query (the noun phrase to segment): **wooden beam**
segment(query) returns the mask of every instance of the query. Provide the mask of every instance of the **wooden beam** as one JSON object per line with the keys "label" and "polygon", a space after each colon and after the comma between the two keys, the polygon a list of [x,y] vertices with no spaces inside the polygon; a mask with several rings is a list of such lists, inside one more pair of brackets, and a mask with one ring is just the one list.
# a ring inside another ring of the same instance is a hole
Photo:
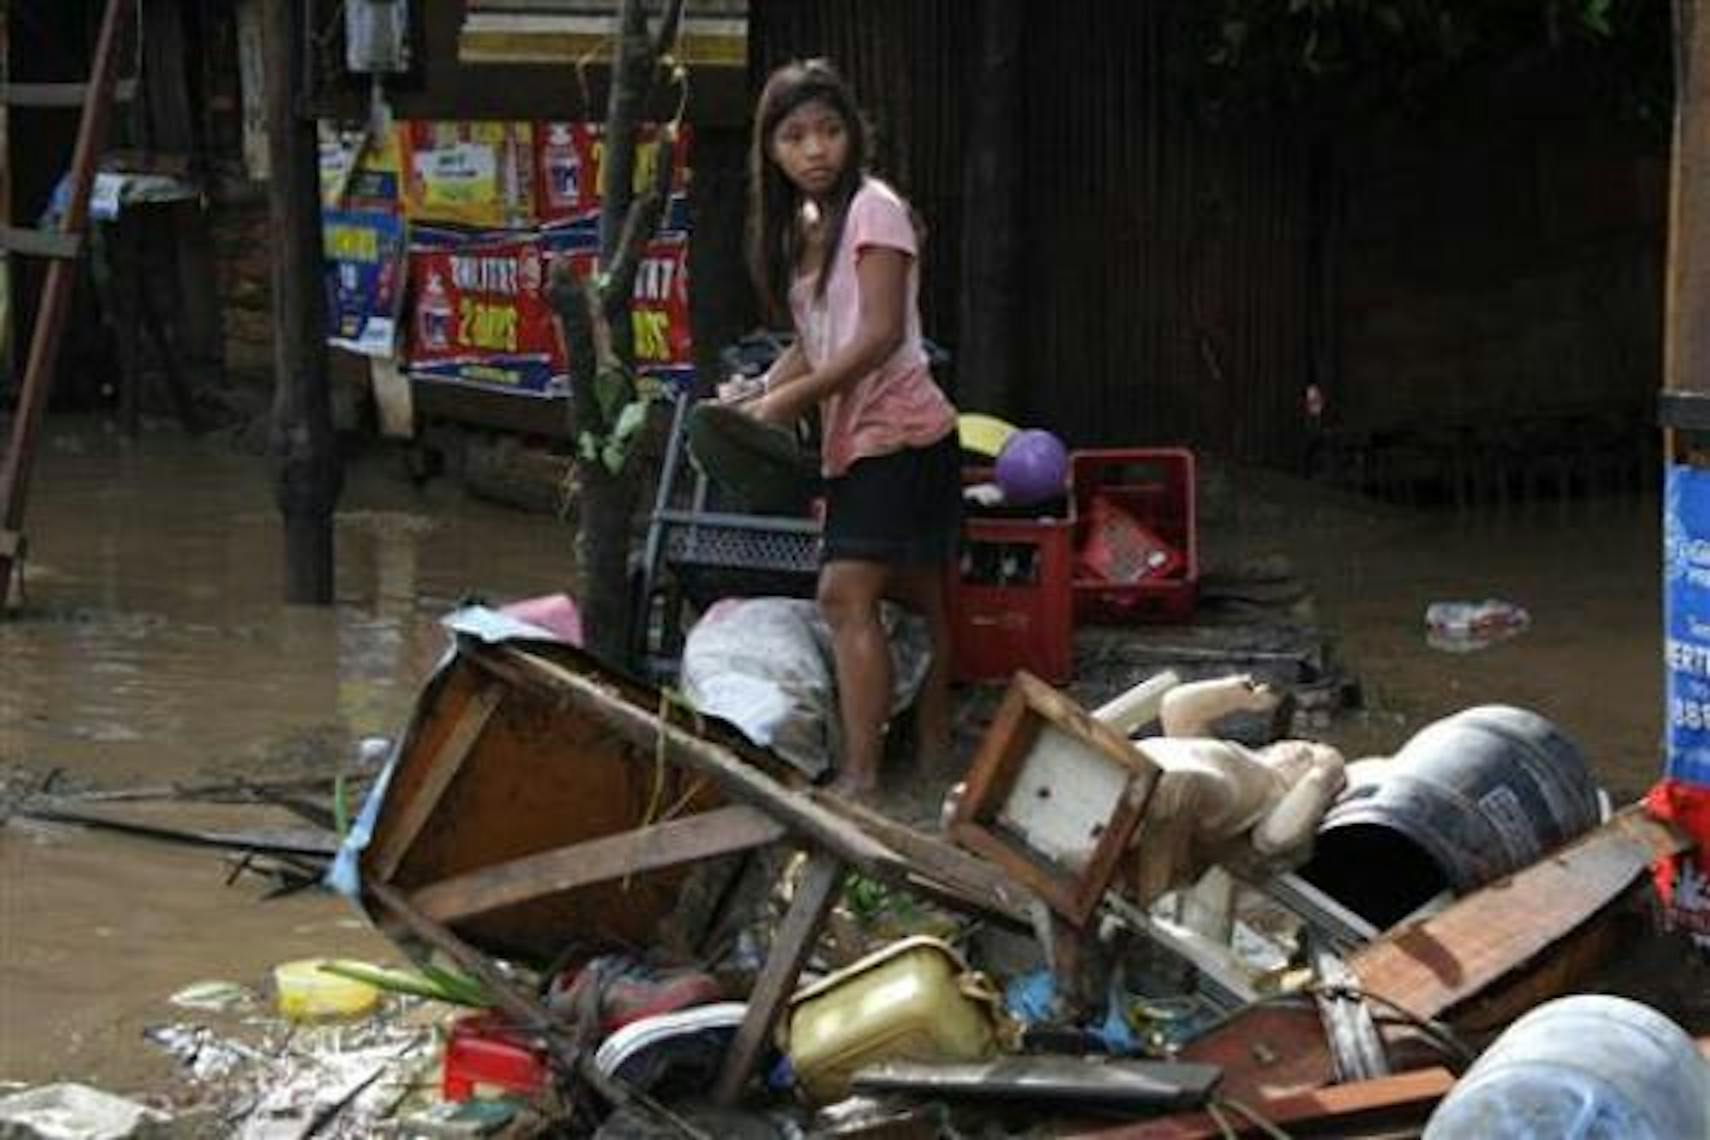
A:
{"label": "wooden beam", "polygon": [[949,902],[972,906],[1009,919],[1026,927],[1031,920],[1029,909],[1033,896],[993,864],[939,839],[916,830],[855,801],[841,800],[817,788],[812,794],[815,801],[851,821],[908,861],[914,869],[910,882]]}
{"label": "wooden beam", "polygon": [[481,913],[548,895],[685,863],[730,854],[777,842],[789,835],[786,828],[753,807],[734,805],[517,859],[439,881],[412,894],[413,904],[429,917],[448,924]]}
{"label": "wooden beam", "polygon": [[798,980],[800,971],[815,943],[824,920],[841,889],[847,868],[840,859],[823,851],[813,854],[798,884],[793,901],[775,935],[768,958],[749,997],[747,1013],[730,1048],[714,1090],[715,1102],[729,1106],[740,1099],[759,1055],[772,1036]]}
{"label": "wooden beam", "polygon": [[617,1077],[603,1074],[594,1063],[590,1052],[578,1049],[570,1039],[570,1027],[556,1019],[537,997],[522,991],[487,959],[444,926],[421,913],[399,890],[383,883],[365,882],[362,888],[411,933],[446,956],[486,987],[500,1010],[515,1023],[539,1034],[564,1075],[575,1074],[614,1106],[632,1105],[650,1114],[689,1140],[716,1140],[710,1134]]}
{"label": "wooden beam", "polygon": [[476,692],[460,712],[457,721],[438,752],[428,765],[421,785],[401,812],[397,828],[388,833],[371,861],[372,875],[381,880],[389,880],[460,768],[504,695],[503,686],[489,683]]}
{"label": "wooden beam", "polygon": [[894,852],[799,792],[793,791],[725,748],[615,696],[597,681],[514,645],[491,646],[466,643],[463,656],[500,678],[575,707],[649,756],[663,744],[666,759],[708,777],[730,797],[758,807],[816,844],[833,851],[863,872],[894,880],[907,873],[908,867]]}

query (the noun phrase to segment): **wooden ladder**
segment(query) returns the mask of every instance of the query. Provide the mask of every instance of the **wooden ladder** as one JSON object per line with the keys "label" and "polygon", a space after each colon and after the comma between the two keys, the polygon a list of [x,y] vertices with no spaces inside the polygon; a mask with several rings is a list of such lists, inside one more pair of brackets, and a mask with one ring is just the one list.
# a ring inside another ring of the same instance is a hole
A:
{"label": "wooden ladder", "polygon": [[[52,107],[82,106],[69,175],[69,199],[57,230],[11,227],[8,215],[0,215],[0,254],[17,254],[51,259],[34,323],[24,377],[8,445],[0,461],[0,612],[4,611],[15,571],[24,556],[23,524],[30,471],[72,301],[88,218],[89,200],[115,94],[119,36],[135,7],[135,0],[108,0],[100,28],[88,83],[16,84],[4,81],[4,67],[0,63],[0,117],[11,106]],[[0,118],[0,142],[5,138],[4,121]],[[0,154],[0,169],[8,165],[5,154]]]}

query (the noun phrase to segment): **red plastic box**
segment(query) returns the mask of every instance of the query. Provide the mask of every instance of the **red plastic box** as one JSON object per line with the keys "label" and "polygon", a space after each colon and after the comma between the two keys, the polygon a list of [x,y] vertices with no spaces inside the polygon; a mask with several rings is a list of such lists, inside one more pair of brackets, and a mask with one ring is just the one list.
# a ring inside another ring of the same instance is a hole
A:
{"label": "red plastic box", "polygon": [[1072,483],[1078,521],[1073,543],[1078,553],[1086,544],[1089,510],[1094,497],[1102,495],[1179,553],[1165,572],[1130,583],[1112,583],[1088,576],[1075,560],[1072,594],[1075,620],[1097,624],[1162,623],[1190,621],[1196,604],[1199,573],[1197,542],[1195,466],[1193,453],[1183,448],[1080,450],[1071,453]]}
{"label": "red plastic box", "polygon": [[1072,581],[1074,521],[1071,501],[1069,515],[1062,518],[1014,518],[971,516],[966,523],[960,562],[948,589],[954,645],[954,673],[959,682],[1006,681],[1019,669],[1025,669],[1054,684],[1066,684],[1072,677]]}
{"label": "red plastic box", "polygon": [[482,1013],[462,1017],[453,1022],[443,1055],[442,1096],[446,1101],[463,1101],[490,1091],[531,1096],[546,1089],[549,1077],[545,1052],[535,1036],[494,1014]]}

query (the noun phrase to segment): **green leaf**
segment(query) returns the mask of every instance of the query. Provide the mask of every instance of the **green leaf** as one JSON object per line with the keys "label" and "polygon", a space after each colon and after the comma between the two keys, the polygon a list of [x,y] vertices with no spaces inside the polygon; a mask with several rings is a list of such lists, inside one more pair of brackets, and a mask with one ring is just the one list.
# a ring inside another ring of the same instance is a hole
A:
{"label": "green leaf", "polygon": [[633,381],[625,368],[618,365],[602,369],[594,377],[593,386],[602,426],[608,429],[614,424],[622,408],[634,397],[635,391]]}
{"label": "green leaf", "polygon": [[595,433],[585,430],[578,435],[577,442],[577,456],[580,461],[590,463],[597,461],[601,453],[602,441]]}
{"label": "green leaf", "polygon": [[392,970],[352,961],[334,961],[321,964],[322,972],[361,982],[381,990],[456,1004],[484,1008],[492,1005],[491,997],[478,981],[429,966],[423,966],[420,973]]}

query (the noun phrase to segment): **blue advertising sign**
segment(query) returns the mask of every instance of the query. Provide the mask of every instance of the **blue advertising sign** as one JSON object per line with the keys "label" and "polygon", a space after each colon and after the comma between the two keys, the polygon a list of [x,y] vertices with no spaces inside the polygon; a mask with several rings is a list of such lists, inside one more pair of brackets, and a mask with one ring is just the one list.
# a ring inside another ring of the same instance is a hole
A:
{"label": "blue advertising sign", "polygon": [[1665,657],[1667,692],[1667,777],[1710,787],[1710,472],[1673,464],[1667,474],[1663,524],[1664,565]]}
{"label": "blue advertising sign", "polygon": [[394,356],[398,317],[403,297],[406,243],[405,221],[395,215],[363,211],[324,210],[322,216],[330,343],[369,356],[389,358]]}

